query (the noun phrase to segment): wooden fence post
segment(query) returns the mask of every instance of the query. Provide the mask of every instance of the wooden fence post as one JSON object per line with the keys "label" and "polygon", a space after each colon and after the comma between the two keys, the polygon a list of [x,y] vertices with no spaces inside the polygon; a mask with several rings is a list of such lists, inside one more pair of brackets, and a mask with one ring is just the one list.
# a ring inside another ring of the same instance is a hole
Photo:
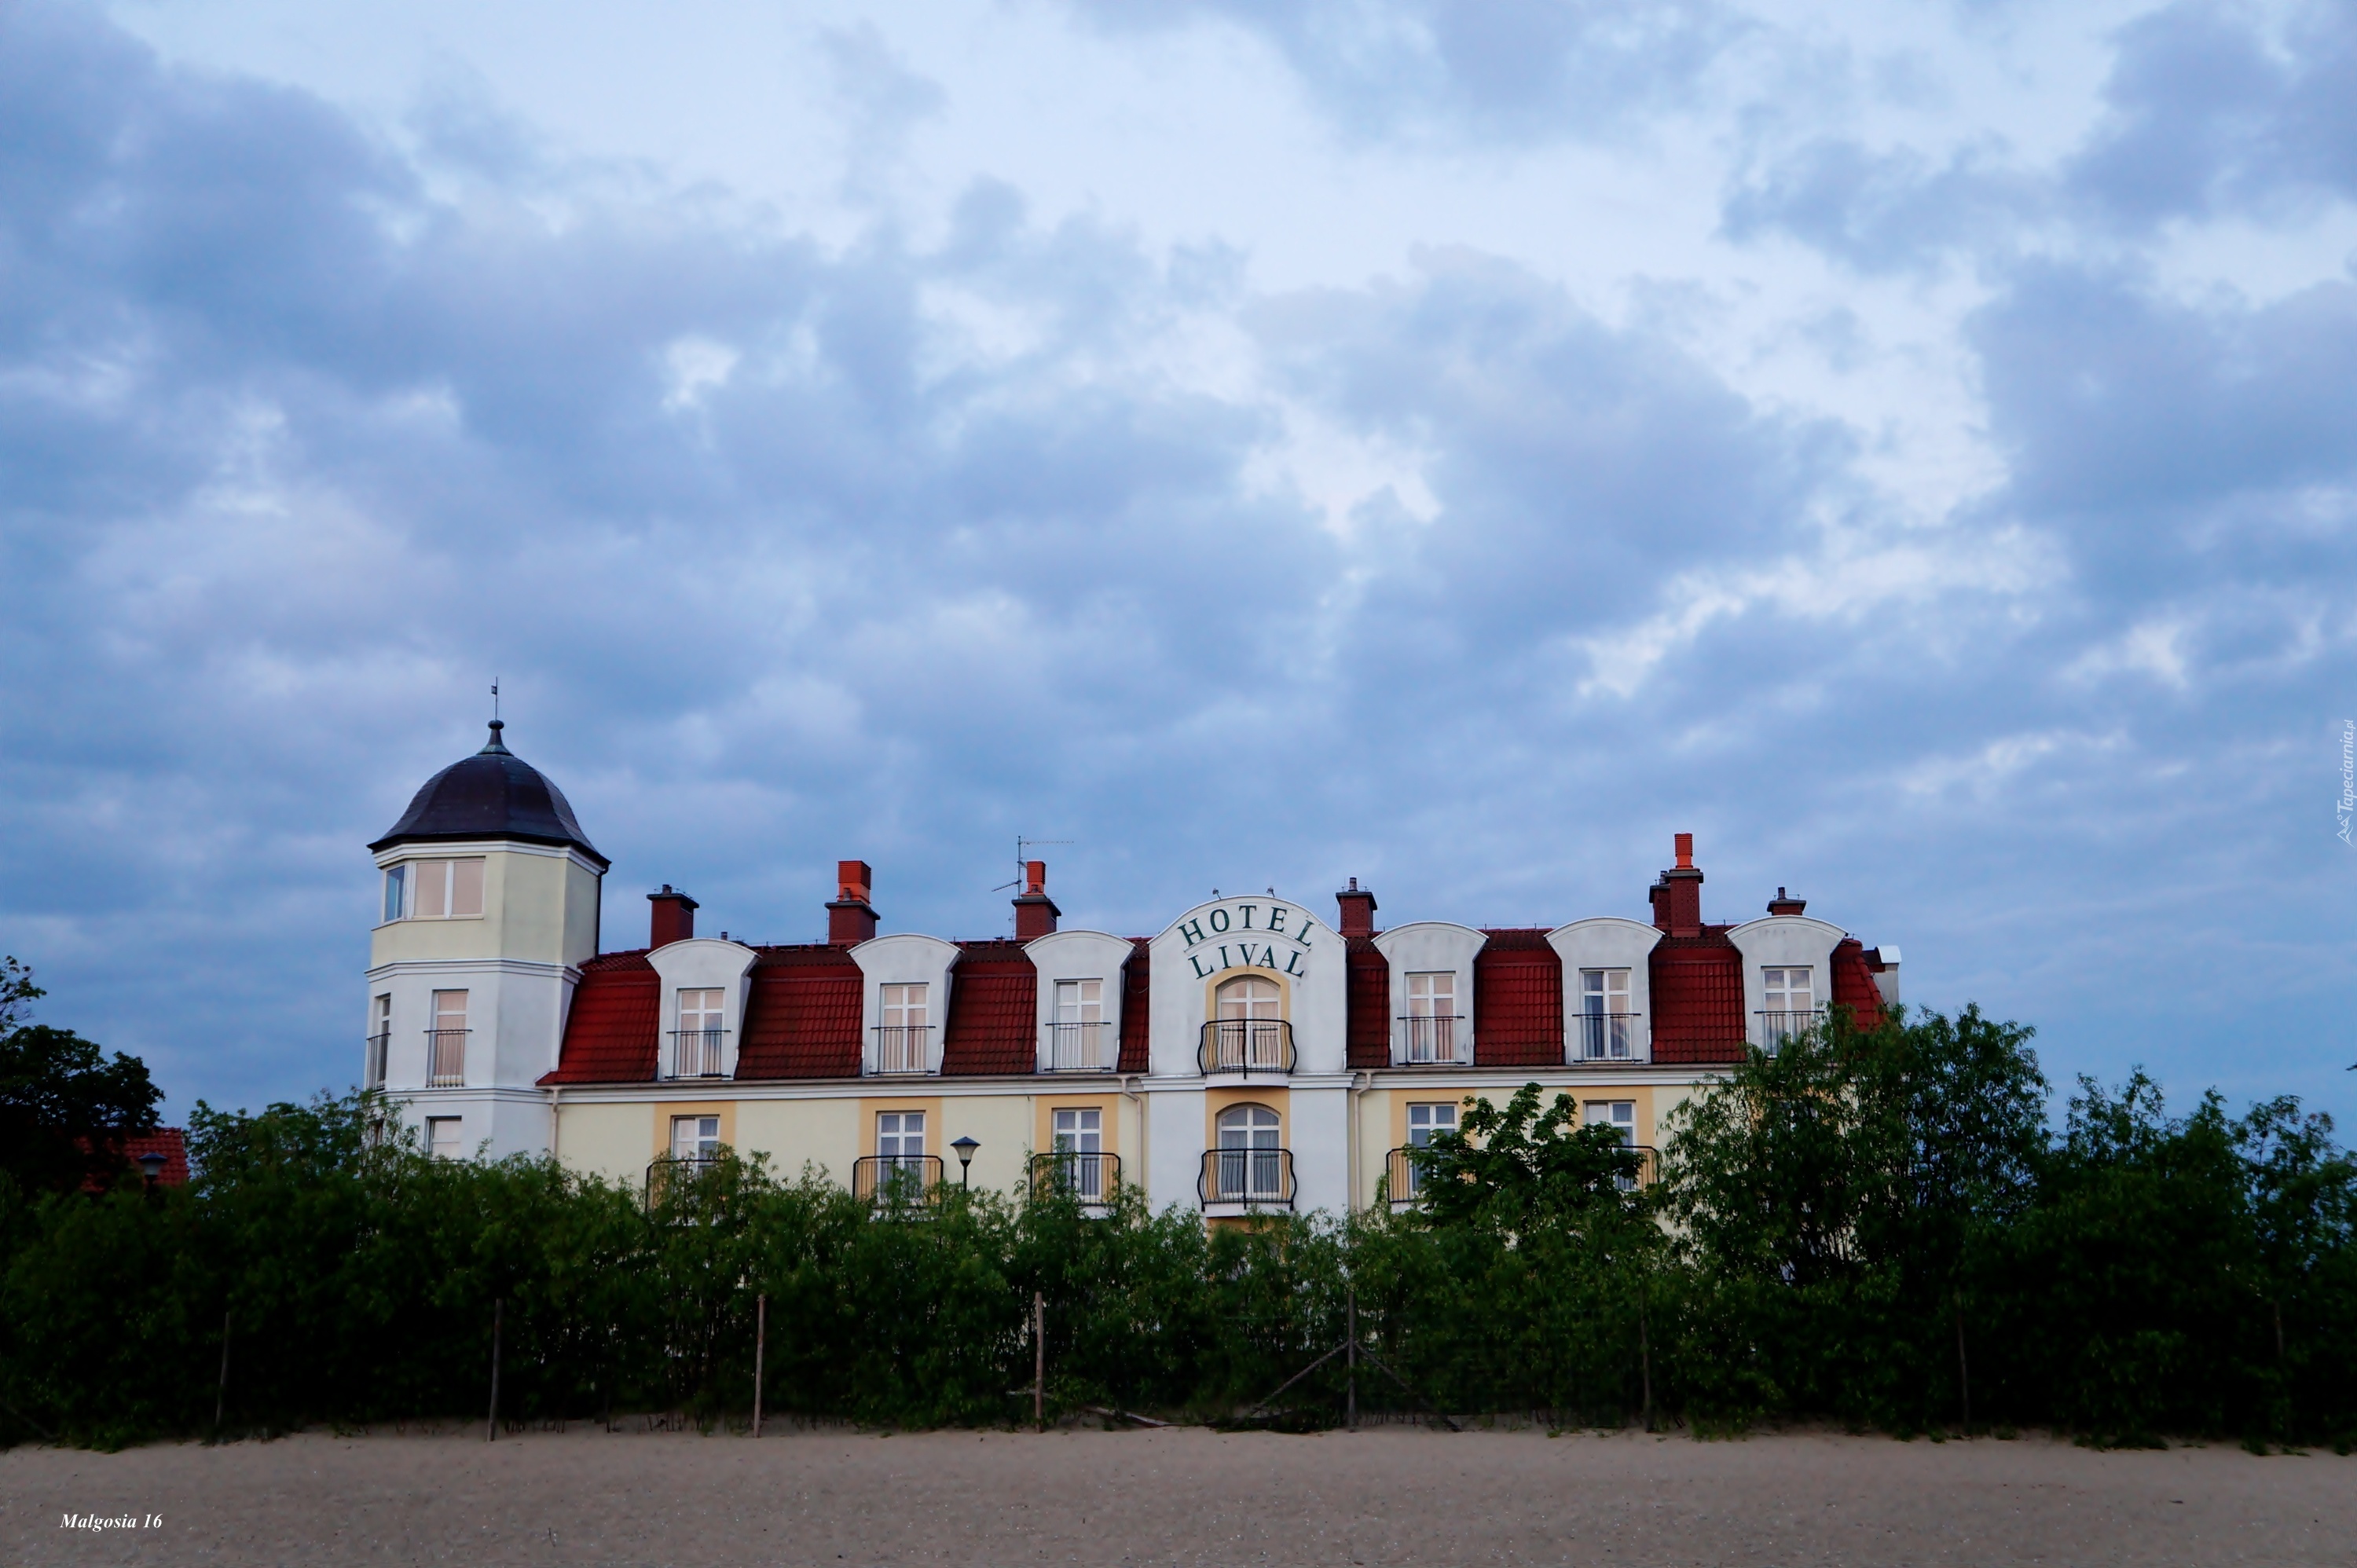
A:
{"label": "wooden fence post", "polygon": [[758,1439],[762,1434],[762,1403],[766,1331],[766,1293],[757,1296],[757,1337],[753,1409],[753,1435]]}
{"label": "wooden fence post", "polygon": [[1358,1429],[1355,1373],[1358,1357],[1359,1340],[1356,1324],[1355,1288],[1353,1283],[1347,1290],[1348,1354],[1348,1429],[1354,1432]]}
{"label": "wooden fence post", "polygon": [[487,1423],[486,1442],[494,1441],[497,1434],[503,1308],[503,1298],[494,1298],[494,1331],[491,1364],[490,1412]]}
{"label": "wooden fence post", "polygon": [[1036,1431],[1044,1432],[1044,1295],[1035,1290],[1033,1334],[1035,1348],[1034,1412]]}

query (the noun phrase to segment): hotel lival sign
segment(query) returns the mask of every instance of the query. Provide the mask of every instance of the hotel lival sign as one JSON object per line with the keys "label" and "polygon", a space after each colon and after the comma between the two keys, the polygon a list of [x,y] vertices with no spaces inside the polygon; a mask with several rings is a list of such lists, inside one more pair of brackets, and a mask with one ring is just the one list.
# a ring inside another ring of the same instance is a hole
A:
{"label": "hotel lival sign", "polygon": [[1259,969],[1303,979],[1308,977],[1317,922],[1298,908],[1276,899],[1232,899],[1197,909],[1173,928],[1184,944],[1184,954],[1199,978],[1208,978],[1229,969]]}

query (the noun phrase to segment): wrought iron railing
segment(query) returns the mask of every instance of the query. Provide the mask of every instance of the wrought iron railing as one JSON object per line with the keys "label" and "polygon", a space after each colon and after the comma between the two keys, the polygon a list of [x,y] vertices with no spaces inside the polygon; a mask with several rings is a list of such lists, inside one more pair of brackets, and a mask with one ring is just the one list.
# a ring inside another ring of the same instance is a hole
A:
{"label": "wrought iron railing", "polygon": [[390,1036],[389,1031],[382,1031],[366,1037],[365,1081],[368,1088],[381,1088],[385,1084],[388,1069]]}
{"label": "wrought iron railing", "polygon": [[1470,1061],[1470,1034],[1461,1028],[1462,1015],[1414,1015],[1398,1018],[1400,1040],[1396,1065],[1457,1064]]}
{"label": "wrought iron railing", "polygon": [[1296,1193],[1293,1156],[1290,1149],[1265,1148],[1216,1148],[1204,1152],[1199,1181],[1199,1197],[1204,1206],[1231,1205],[1292,1207]]}
{"label": "wrought iron railing", "polygon": [[428,1087],[461,1087],[465,1080],[465,1047],[468,1029],[428,1029],[429,1062],[426,1082]]}
{"label": "wrought iron railing", "polygon": [[939,1156],[903,1155],[859,1157],[853,1162],[852,1188],[855,1197],[891,1207],[924,1203],[937,1196],[942,1181],[943,1163]]}
{"label": "wrought iron railing", "polygon": [[1054,1022],[1043,1026],[1047,1033],[1048,1071],[1112,1071],[1117,1064],[1105,1021],[1084,1022]]}
{"label": "wrought iron railing", "polygon": [[1203,1024],[1199,1047],[1199,1064],[1203,1073],[1291,1073],[1297,1057],[1292,1027],[1288,1021],[1266,1019],[1216,1019]]}
{"label": "wrought iron railing", "polygon": [[1060,1150],[1030,1156],[1030,1177],[1034,1193],[1070,1195],[1086,1206],[1106,1203],[1120,1185],[1120,1156],[1112,1153]]}
{"label": "wrought iron railing", "polygon": [[1634,1013],[1583,1013],[1570,1018],[1570,1057],[1576,1062],[1637,1060],[1642,1056],[1641,1017]]}
{"label": "wrought iron railing", "polygon": [[880,1074],[922,1074],[930,1069],[930,1036],[932,1026],[877,1026],[876,1071]]}
{"label": "wrought iron railing", "polygon": [[1762,1010],[1756,1015],[1758,1024],[1756,1042],[1763,1051],[1773,1056],[1784,1044],[1807,1034],[1822,1026],[1825,1015],[1823,1010]]}
{"label": "wrought iron railing", "polygon": [[719,1163],[718,1156],[659,1155],[646,1169],[644,1204],[650,1208],[657,1207],[674,1187],[689,1183]]}
{"label": "wrought iron railing", "polygon": [[673,1076],[680,1079],[724,1077],[724,1029],[712,1029],[677,1030],[673,1032],[674,1043]]}
{"label": "wrought iron railing", "polygon": [[[1414,1155],[1417,1145],[1404,1145],[1389,1151],[1385,1185],[1386,1197],[1393,1205],[1409,1204],[1424,1195],[1433,1179]],[[1623,1190],[1652,1184],[1658,1179],[1658,1153],[1652,1146],[1631,1144],[1624,1145],[1639,1157],[1636,1170],[1621,1177],[1618,1184]]]}

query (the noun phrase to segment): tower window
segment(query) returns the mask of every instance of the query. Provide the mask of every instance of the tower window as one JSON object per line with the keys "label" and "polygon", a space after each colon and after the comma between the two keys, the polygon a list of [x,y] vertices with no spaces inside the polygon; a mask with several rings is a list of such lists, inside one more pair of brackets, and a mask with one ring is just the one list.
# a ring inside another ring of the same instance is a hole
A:
{"label": "tower window", "polygon": [[386,920],[403,918],[436,919],[480,917],[483,912],[485,857],[411,861],[387,870],[384,906]]}

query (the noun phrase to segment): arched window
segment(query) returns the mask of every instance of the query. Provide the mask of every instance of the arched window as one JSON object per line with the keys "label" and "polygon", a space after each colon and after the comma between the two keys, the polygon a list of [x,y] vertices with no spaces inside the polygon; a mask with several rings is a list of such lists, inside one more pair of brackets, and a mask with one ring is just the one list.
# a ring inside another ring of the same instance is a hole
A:
{"label": "arched window", "polygon": [[1238,1104],[1221,1111],[1216,1121],[1218,1147],[1213,1156],[1213,1179],[1204,1194],[1210,1200],[1230,1202],[1282,1201],[1288,1197],[1285,1152],[1281,1146],[1281,1120],[1276,1111],[1260,1104]]}
{"label": "arched window", "polygon": [[1222,983],[1215,993],[1215,1058],[1208,1065],[1212,1069],[1283,1069],[1287,1066],[1280,990],[1275,980],[1244,975]]}

